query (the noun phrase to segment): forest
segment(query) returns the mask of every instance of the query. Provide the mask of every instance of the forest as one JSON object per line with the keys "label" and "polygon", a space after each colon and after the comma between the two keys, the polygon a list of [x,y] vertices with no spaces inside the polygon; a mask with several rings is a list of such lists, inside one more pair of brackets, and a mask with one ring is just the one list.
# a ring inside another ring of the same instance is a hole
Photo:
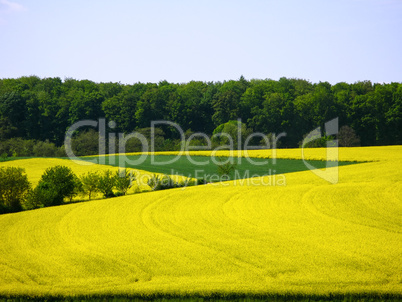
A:
{"label": "forest", "polygon": [[[32,146],[39,144],[49,144],[57,148],[62,147],[67,129],[77,121],[105,119],[117,123],[114,132],[125,133],[149,131],[152,120],[167,120],[176,123],[187,133],[202,132],[210,136],[218,126],[239,118],[250,131],[268,134],[285,132],[286,136],[282,138],[280,147],[292,148],[298,147],[304,135],[333,118],[339,117],[339,126],[349,126],[359,138],[361,146],[390,145],[402,144],[402,83],[379,84],[363,81],[350,84],[343,82],[332,85],[327,82],[312,83],[306,80],[282,77],[278,80],[266,79],[256,79],[246,80],[242,75],[239,79],[220,82],[207,82],[193,81],[186,83],[168,83],[170,82],[125,84],[117,83],[98,83],[88,80],[83,80],[52,78],[40,78],[36,76],[27,76],[14,79],[0,79],[0,141],[4,146],[11,140],[18,138],[19,142],[31,142]],[[174,128],[159,129],[158,133],[163,142],[163,149],[174,149],[174,141],[180,139]]]}

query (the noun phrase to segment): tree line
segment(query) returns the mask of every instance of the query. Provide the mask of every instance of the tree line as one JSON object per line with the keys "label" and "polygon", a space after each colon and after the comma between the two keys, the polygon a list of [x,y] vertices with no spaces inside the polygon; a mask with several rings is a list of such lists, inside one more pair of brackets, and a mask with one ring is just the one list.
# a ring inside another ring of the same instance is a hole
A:
{"label": "tree line", "polygon": [[[38,154],[45,153],[51,149],[53,153],[58,154],[56,149],[62,146],[67,129],[76,122],[82,120],[97,120],[101,118],[117,123],[114,132],[129,133],[139,130],[148,133],[152,120],[166,120],[174,122],[189,133],[200,132],[211,135],[216,128],[230,121],[240,119],[250,131],[268,134],[285,132],[287,135],[281,139],[281,147],[297,147],[305,134],[338,116],[340,126],[346,125],[355,132],[362,146],[402,144],[402,83],[376,84],[366,81],[350,84],[342,82],[332,85],[327,82],[314,83],[301,79],[282,78],[278,80],[240,79],[221,82],[205,82],[193,81],[186,83],[168,83],[170,82],[125,84],[117,83],[97,83],[87,80],[51,78],[40,78],[35,75],[13,79],[0,79],[0,145],[10,144],[10,138],[17,146],[16,138],[21,139],[31,150],[35,147]],[[179,134],[174,128],[162,128],[159,134],[164,149],[174,149],[174,140],[179,139]]]}
{"label": "tree line", "polygon": [[[24,168],[16,167],[0,167],[0,214],[17,212],[25,210],[31,210],[39,208],[62,205],[73,202],[80,202],[96,198],[100,195],[104,198],[112,198],[127,195],[131,189],[130,194],[140,193],[149,191],[156,191],[191,186],[202,185],[207,183],[205,178],[196,179],[190,178],[179,180],[166,174],[154,174],[142,176],[130,169],[120,169],[117,171],[106,170],[100,171],[91,171],[77,176],[72,169],[66,166],[58,165],[46,169],[43,173],[35,188],[29,180]],[[219,158],[220,163],[216,165],[218,173],[220,177],[219,181],[231,180],[231,175],[235,168],[235,164],[231,164],[226,158]],[[146,184],[149,188],[144,187]]]}
{"label": "tree line", "polygon": [[96,193],[102,193],[105,198],[125,195],[135,181],[135,177],[127,171],[113,173],[109,170],[104,170],[103,173],[91,172],[84,174],[79,177],[68,167],[59,165],[46,169],[42,175],[36,187],[32,187],[32,185],[29,181],[24,169],[15,167],[0,167],[0,214],[53,206],[64,204],[66,200],[71,203],[73,198],[79,195],[87,195],[89,199]]}
{"label": "tree line", "polygon": [[[38,183],[34,188],[29,181],[25,169],[17,167],[0,167],[0,214],[60,205],[73,202],[74,198],[79,196],[86,197],[90,200],[97,194],[101,194],[105,198],[111,198],[126,195],[129,189],[134,186],[134,193],[140,193],[136,175],[131,171],[124,169],[118,171],[104,170],[101,172],[90,172],[77,176],[69,167],[58,165],[45,170]],[[155,174],[148,177],[147,184],[152,191],[203,184],[202,181],[188,179],[187,181],[178,182],[167,175]]]}

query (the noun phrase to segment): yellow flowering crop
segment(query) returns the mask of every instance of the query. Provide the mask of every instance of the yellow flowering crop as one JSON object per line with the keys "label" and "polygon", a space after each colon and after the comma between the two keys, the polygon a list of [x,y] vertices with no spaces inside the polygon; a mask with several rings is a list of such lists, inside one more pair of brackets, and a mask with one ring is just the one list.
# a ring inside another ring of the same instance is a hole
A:
{"label": "yellow flowering crop", "polygon": [[[0,163],[0,167],[5,166],[19,167],[24,168],[29,180],[33,186],[36,186],[45,170],[50,167],[60,165],[69,167],[78,177],[89,172],[101,172],[105,170],[119,171],[119,167],[108,166],[95,164],[82,161],[71,161],[66,159],[48,158],[33,158],[31,159],[24,159],[4,162]],[[150,187],[146,184],[148,180],[154,173],[142,170],[134,169],[127,169],[133,171],[133,173],[137,179],[136,184],[127,193],[132,193],[135,191],[150,191]],[[172,175],[171,178],[178,182],[185,182],[189,180],[186,177],[178,175]],[[82,199],[82,197],[78,197],[78,199]]]}
{"label": "yellow flowering crop", "polygon": [[[0,294],[65,295],[94,294],[203,293],[293,293],[316,294],[341,293],[402,293],[402,202],[402,147],[339,148],[340,160],[369,161],[364,163],[339,167],[339,183],[331,184],[308,171],[285,174],[286,185],[276,186],[275,175],[246,180],[153,192],[42,209],[0,216]],[[277,150],[277,158],[300,158],[301,149]],[[308,149],[308,159],[318,159],[325,155],[318,149]],[[253,155],[264,157],[271,151],[256,150]],[[27,174],[31,176],[31,168],[26,165]]]}
{"label": "yellow flowering crop", "polygon": [[[196,156],[209,156],[213,155],[218,156],[248,156],[254,158],[272,158],[293,159],[318,160],[335,160],[334,153],[333,151],[338,150],[340,161],[385,161],[389,160],[402,159],[402,146],[379,146],[377,147],[350,147],[328,148],[312,148],[274,149],[246,150],[225,150],[211,151],[207,150],[203,151],[171,151],[149,152],[147,154],[164,155],[176,155],[178,154]],[[144,153],[138,152],[128,153],[125,155],[139,155]]]}

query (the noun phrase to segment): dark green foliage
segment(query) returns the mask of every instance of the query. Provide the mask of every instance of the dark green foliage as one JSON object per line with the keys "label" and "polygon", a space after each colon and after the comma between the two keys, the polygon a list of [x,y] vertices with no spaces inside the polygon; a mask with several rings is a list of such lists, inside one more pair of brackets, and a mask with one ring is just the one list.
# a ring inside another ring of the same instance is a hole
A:
{"label": "dark green foliage", "polygon": [[99,174],[95,172],[88,172],[88,173],[81,176],[80,178],[82,186],[82,193],[88,195],[88,199],[91,200],[92,194],[97,192],[99,191],[98,187],[99,179]]}
{"label": "dark green foliage", "polygon": [[127,191],[131,188],[133,184],[136,179],[132,172],[132,171],[133,170],[129,171],[126,169],[122,169],[124,170],[117,171],[115,175],[115,187],[121,195],[126,195]]}
{"label": "dark green foliage", "polygon": [[201,178],[196,179],[195,184],[196,185],[204,185],[208,183],[206,179],[205,178],[205,177]]}
{"label": "dark green foliage", "polygon": [[32,156],[37,157],[61,157],[65,156],[62,147],[56,147],[55,144],[48,141],[42,142],[43,141],[30,140],[19,138],[12,138],[1,142],[0,145],[0,156],[7,157],[28,157]]}
{"label": "dark green foliage", "polygon": [[230,120],[234,120],[240,116],[240,104],[241,98],[244,93],[249,85],[249,83],[242,76],[239,81],[234,81],[232,80],[224,83],[219,89],[213,98],[212,105],[214,112],[212,116],[212,120],[215,126],[220,125]]}
{"label": "dark green foliage", "polygon": [[148,185],[153,191],[169,189],[174,188],[181,187],[182,185],[172,179],[170,176],[166,175],[158,175],[154,174],[148,181]]}
{"label": "dark green foliage", "polygon": [[332,141],[335,139],[333,136],[328,136],[322,135],[324,136],[310,137],[311,141],[308,142],[303,145],[303,142],[300,142],[300,146],[304,148],[319,148],[332,147],[336,147],[336,143]]}
{"label": "dark green foliage", "polygon": [[339,144],[339,146],[344,147],[353,147],[360,146],[360,139],[356,134],[354,130],[348,126],[342,126],[339,131],[339,132],[337,136]]}
{"label": "dark green foliage", "polygon": [[23,136],[26,134],[25,130],[26,104],[25,100],[17,90],[0,94],[0,124],[7,125],[2,127],[3,130],[0,130],[0,140],[17,136]]}
{"label": "dark green foliage", "polygon": [[72,199],[83,191],[83,185],[78,177],[74,174],[70,168],[63,166],[56,166],[47,169],[42,176],[37,186],[33,189],[29,191],[23,205],[24,210],[28,210],[43,207],[58,205],[62,204],[67,197],[71,203]]}
{"label": "dark green foliage", "polygon": [[40,141],[36,142],[34,146],[33,147],[33,156],[38,157],[52,157],[57,156],[60,154],[58,149],[55,145],[54,143],[50,143],[47,139],[45,142]]}
{"label": "dark green foliage", "polygon": [[[231,120],[241,119],[248,129],[265,134],[287,132],[286,136],[281,138],[281,147],[297,147],[302,137],[307,133],[333,118],[339,117],[340,126],[347,125],[354,129],[363,146],[374,145],[402,144],[402,83],[374,84],[369,81],[357,82],[353,84],[341,83],[334,85],[324,82],[314,84],[305,80],[282,78],[277,81],[268,79],[247,81],[243,78],[222,82],[194,82],[175,84],[166,82],[126,85],[118,83],[96,83],[86,80],[79,81],[74,79],[46,78],[42,79],[32,76],[15,79],[0,79],[0,154],[5,152],[10,156],[16,151],[18,156],[60,156],[60,151],[55,146],[60,147],[63,143],[66,130],[76,121],[87,119],[95,120],[106,117],[108,121],[116,121],[116,127],[106,131],[129,134],[137,130],[150,127],[152,121],[164,119],[177,123],[185,131],[190,129],[194,132],[201,132],[211,135],[214,128]],[[81,128],[78,132],[85,132],[82,137],[78,134],[75,138],[77,155],[98,153],[98,146],[95,136],[87,133],[88,128]],[[171,127],[162,127],[163,135],[158,138],[156,150],[178,148],[179,132]],[[3,142],[17,137],[29,142],[22,148],[14,145],[5,149]],[[140,151],[141,146],[133,139],[127,145],[127,151]],[[31,142],[49,142],[35,147],[35,153]]]}
{"label": "dark green foliage", "polygon": [[113,191],[114,188],[116,183],[116,176],[113,172],[109,170],[105,170],[104,172],[99,175],[97,185],[99,191],[103,194],[105,198],[109,198],[114,197],[116,196]]}
{"label": "dark green foliage", "polygon": [[83,184],[82,183],[80,179],[74,174],[73,183],[74,181],[74,187],[73,191],[69,192],[71,193],[66,196],[68,197],[70,202],[72,202],[73,198],[84,192]]}
{"label": "dark green foliage", "polygon": [[30,210],[43,207],[50,206],[51,206],[55,197],[55,195],[51,188],[49,184],[44,182],[40,182],[34,189],[28,191],[26,198],[26,199],[23,204],[24,211],[25,210]]}
{"label": "dark green foliage", "polygon": [[230,179],[230,175],[235,171],[236,167],[236,163],[234,158],[222,157],[217,157],[218,162],[220,162],[217,165],[217,170],[218,174],[221,178],[222,179],[228,180]]}
{"label": "dark green foliage", "polygon": [[75,155],[77,156],[94,155],[99,153],[99,134],[94,129],[90,129],[88,130],[80,133],[75,136],[72,140],[72,148]]}
{"label": "dark green foliage", "polygon": [[144,137],[147,142],[149,149],[151,146],[151,142],[153,139],[155,151],[162,151],[166,150],[166,144],[164,138],[165,134],[163,130],[159,128],[153,128],[147,127],[149,128],[142,128],[135,131],[139,135],[131,136],[127,136],[120,141],[121,145],[124,149],[120,151],[129,152],[139,152],[150,151],[148,150],[144,150],[144,145],[138,137]]}
{"label": "dark green foliage", "polygon": [[30,187],[30,184],[24,169],[20,168],[12,167],[0,167],[0,213],[15,212],[22,210],[22,204],[24,200],[26,194]]}
{"label": "dark green foliage", "polygon": [[244,144],[247,137],[252,133],[251,129],[247,128],[246,124],[233,120],[227,122],[218,126],[213,132],[213,137],[212,141],[218,145],[232,146],[228,149],[234,150],[232,149],[244,149]]}
{"label": "dark green foliage", "polygon": [[[98,192],[102,193],[105,198],[107,198],[125,195],[132,186],[135,181],[135,177],[132,172],[125,169],[113,173],[112,171],[108,170],[103,171],[103,173],[91,172],[86,173],[80,177],[80,184],[81,182],[80,192],[87,194],[90,201],[92,194]],[[118,192],[113,192],[115,188]]]}
{"label": "dark green foliage", "polygon": [[75,194],[77,187],[78,180],[76,176],[71,169],[65,166],[57,166],[48,168],[42,176],[38,184],[38,190],[41,191],[39,195],[43,194],[46,197],[43,201],[44,206],[48,206],[59,205],[63,203],[65,197],[70,197]]}
{"label": "dark green foliage", "polygon": [[0,154],[0,163],[2,161],[6,161],[8,157],[7,153],[3,152],[4,153]]}

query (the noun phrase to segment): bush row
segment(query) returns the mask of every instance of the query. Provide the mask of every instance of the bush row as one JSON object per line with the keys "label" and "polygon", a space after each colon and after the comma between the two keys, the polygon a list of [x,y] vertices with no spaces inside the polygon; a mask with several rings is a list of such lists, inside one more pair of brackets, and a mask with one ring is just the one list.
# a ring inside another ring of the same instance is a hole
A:
{"label": "bush row", "polygon": [[[60,205],[66,202],[72,202],[74,197],[81,195],[88,197],[89,201],[96,194],[102,194],[104,198],[108,198],[126,195],[128,190],[136,183],[136,177],[132,172],[125,169],[114,172],[107,170],[100,172],[89,172],[78,177],[73,172],[71,169],[65,166],[55,166],[47,169],[41,177],[36,187],[33,188],[23,168],[9,167],[0,167],[0,214],[51,206]],[[181,183],[174,181],[169,175],[157,175],[155,174],[148,179],[147,185],[154,191],[180,187],[195,184],[190,182]]]}
{"label": "bush row", "polygon": [[37,186],[33,188],[23,168],[5,167],[0,167],[0,213],[14,212],[63,204],[67,199],[70,203],[77,195],[86,195],[90,200],[94,193],[102,193],[105,198],[125,195],[130,187],[134,184],[135,178],[131,173],[125,170],[114,173],[107,169],[102,173],[90,172],[79,177],[76,176],[70,168],[63,166],[55,166],[47,169],[41,177]]}

